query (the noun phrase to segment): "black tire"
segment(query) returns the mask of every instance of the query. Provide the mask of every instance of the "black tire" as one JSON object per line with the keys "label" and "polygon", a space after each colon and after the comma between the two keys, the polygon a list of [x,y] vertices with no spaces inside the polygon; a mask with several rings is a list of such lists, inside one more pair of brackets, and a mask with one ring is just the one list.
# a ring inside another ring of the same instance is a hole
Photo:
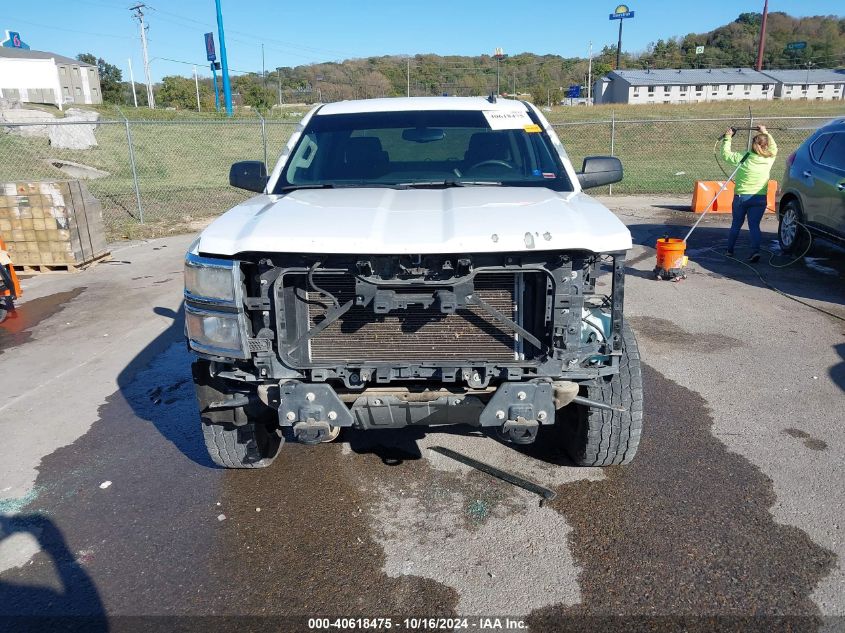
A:
{"label": "black tire", "polygon": [[797,199],[790,199],[781,205],[779,216],[778,236],[781,249],[784,253],[791,254],[800,253],[804,251],[807,247],[810,236],[804,226],[804,217]]}
{"label": "black tire", "polygon": [[582,385],[581,395],[592,400],[624,407],[625,412],[614,412],[571,404],[558,412],[557,424],[562,426],[565,451],[578,466],[605,466],[629,463],[635,456],[639,446],[643,423],[643,392],[641,364],[637,343],[633,332],[626,322],[622,330],[623,348],[618,374]]}
{"label": "black tire", "polygon": [[225,468],[265,468],[275,460],[283,442],[283,438],[273,411],[267,408],[236,407],[238,408],[207,410],[210,403],[230,399],[237,393],[227,389],[225,381],[210,377],[208,361],[195,361],[192,367],[196,395],[199,405],[202,434],[209,457],[216,465]]}

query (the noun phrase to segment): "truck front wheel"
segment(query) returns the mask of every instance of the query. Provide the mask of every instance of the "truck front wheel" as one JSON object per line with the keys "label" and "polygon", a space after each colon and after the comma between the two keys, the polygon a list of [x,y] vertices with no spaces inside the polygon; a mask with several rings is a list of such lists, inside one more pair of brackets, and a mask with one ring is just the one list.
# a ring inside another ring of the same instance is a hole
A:
{"label": "truck front wheel", "polygon": [[194,384],[199,407],[203,438],[209,457],[215,465],[225,468],[262,468],[271,465],[281,447],[283,438],[273,411],[245,406],[230,408],[210,408],[210,404],[224,402],[239,394],[226,389],[225,381],[211,377],[207,360],[197,360],[192,366]]}
{"label": "truck front wheel", "polygon": [[626,323],[622,331],[623,347],[618,374],[597,380],[582,386],[581,395],[592,400],[623,407],[625,411],[618,412],[591,408],[573,404],[559,410],[556,422],[562,432],[566,452],[578,466],[604,466],[630,463],[638,450],[643,423],[643,390],[640,358],[637,343],[633,332]]}

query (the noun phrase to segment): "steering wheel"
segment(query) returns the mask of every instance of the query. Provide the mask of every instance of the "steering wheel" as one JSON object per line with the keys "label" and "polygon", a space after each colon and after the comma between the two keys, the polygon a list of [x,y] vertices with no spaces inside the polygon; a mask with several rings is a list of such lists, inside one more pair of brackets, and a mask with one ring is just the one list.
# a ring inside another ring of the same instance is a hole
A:
{"label": "steering wheel", "polygon": [[480,167],[496,165],[497,166],[504,167],[510,170],[514,170],[515,166],[503,160],[491,159],[479,162],[471,166],[467,171],[472,171]]}

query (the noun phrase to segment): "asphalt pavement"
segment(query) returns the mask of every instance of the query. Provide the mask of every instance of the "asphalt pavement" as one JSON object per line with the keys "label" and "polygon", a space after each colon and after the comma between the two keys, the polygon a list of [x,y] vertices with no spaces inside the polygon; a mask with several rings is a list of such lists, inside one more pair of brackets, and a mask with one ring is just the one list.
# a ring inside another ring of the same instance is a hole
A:
{"label": "asphalt pavement", "polygon": [[[807,257],[786,268],[744,266],[720,254],[728,230],[725,217],[707,218],[690,241],[689,278],[678,283],[653,280],[654,241],[665,234],[681,237],[694,218],[677,210],[680,201],[614,197],[604,199],[631,228],[634,240],[626,289],[626,316],[637,335],[645,365],[645,427],[640,452],[632,465],[602,469],[573,467],[548,432],[536,446],[516,449],[467,427],[347,433],[336,443],[311,447],[287,443],[271,468],[246,472],[215,469],[202,447],[181,318],[182,258],[191,236],[116,245],[112,260],[78,274],[38,276],[23,281],[25,295],[15,315],[0,327],[0,434],[0,630],[35,630],[55,624],[80,630],[218,630],[308,630],[310,617],[393,618],[393,628],[423,630],[438,622],[404,622],[404,617],[467,617],[471,630],[506,630],[505,618],[534,630],[845,631],[844,457],[845,321],[845,259],[843,251],[823,242]],[[539,496],[490,477],[429,449],[444,446],[554,489],[557,498],[541,505]],[[766,244],[772,246],[776,223],[765,218]],[[500,628],[478,616],[501,617]],[[803,304],[770,289],[766,283],[794,296]],[[772,264],[789,261],[775,251]]]}

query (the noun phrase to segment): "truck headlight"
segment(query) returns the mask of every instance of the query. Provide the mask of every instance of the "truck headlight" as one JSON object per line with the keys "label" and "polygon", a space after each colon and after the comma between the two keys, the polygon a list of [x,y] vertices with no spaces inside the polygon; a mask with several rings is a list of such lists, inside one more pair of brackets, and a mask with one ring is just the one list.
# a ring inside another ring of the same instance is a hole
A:
{"label": "truck headlight", "polygon": [[186,330],[191,347],[198,351],[223,356],[237,358],[249,358],[246,350],[244,337],[245,327],[242,321],[243,313],[232,313],[216,312],[199,308],[186,304],[185,308]]}
{"label": "truck headlight", "polygon": [[201,302],[221,305],[236,306],[240,281],[238,277],[239,269],[234,261],[221,259],[202,257],[190,253],[186,256],[185,265],[185,299]]}

